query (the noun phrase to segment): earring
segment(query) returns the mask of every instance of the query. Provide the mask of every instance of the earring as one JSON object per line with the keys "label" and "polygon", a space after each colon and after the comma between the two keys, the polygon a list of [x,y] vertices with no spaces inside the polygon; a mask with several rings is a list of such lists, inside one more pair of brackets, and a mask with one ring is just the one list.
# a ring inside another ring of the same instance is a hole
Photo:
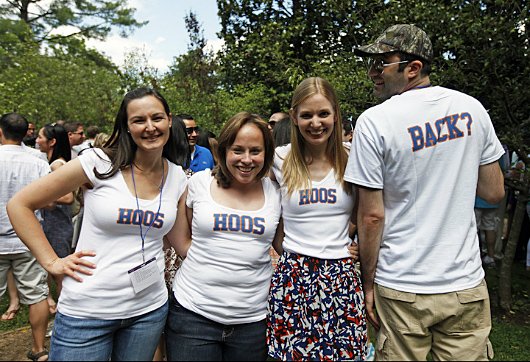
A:
{"label": "earring", "polygon": [[127,130],[127,133],[130,133],[130,130]]}

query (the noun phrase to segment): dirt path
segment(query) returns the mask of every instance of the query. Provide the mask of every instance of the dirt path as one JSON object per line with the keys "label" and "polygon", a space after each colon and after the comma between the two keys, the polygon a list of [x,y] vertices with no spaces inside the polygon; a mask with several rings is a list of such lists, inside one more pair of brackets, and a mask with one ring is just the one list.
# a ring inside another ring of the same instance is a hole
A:
{"label": "dirt path", "polygon": [[[33,345],[33,340],[30,326],[28,326],[0,334],[0,361],[30,361],[27,357],[27,353]],[[45,344],[49,350],[50,338],[46,338]]]}

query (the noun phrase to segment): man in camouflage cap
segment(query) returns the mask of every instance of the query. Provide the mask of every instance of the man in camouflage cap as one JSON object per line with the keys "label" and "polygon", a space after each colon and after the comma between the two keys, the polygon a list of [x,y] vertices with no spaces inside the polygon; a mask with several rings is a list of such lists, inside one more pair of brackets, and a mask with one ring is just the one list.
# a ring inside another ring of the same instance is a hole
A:
{"label": "man in camouflage cap", "polygon": [[380,54],[398,51],[419,57],[431,63],[433,59],[433,49],[430,39],[424,31],[413,25],[402,24],[392,26],[385,30],[383,34],[377,38],[373,44],[362,46],[353,50],[355,54],[363,57],[370,56],[374,54]]}
{"label": "man in camouflage cap", "polygon": [[487,112],[477,100],[465,94],[445,88],[431,85],[429,77],[433,55],[432,45],[425,32],[413,25],[400,24],[389,27],[374,43],[354,49],[357,55],[369,58],[368,76],[374,81],[374,96],[387,101],[365,111],[357,121],[344,179],[358,186],[358,233],[363,285],[367,318],[378,331],[375,360],[425,360],[429,352],[434,360],[486,360],[493,353],[488,338],[491,327],[489,297],[482,267],[474,213],[475,194],[494,204],[504,197],[503,176],[497,161],[504,153]]}

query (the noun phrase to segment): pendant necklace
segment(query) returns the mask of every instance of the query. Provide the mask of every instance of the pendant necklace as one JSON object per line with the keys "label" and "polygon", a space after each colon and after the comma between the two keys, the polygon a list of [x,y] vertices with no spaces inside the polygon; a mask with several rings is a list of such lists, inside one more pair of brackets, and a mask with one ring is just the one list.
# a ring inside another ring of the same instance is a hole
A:
{"label": "pendant necklace", "polygon": [[163,172],[162,177],[162,179],[160,183],[157,183],[145,175],[143,170],[141,169],[133,162],[132,163],[136,168],[142,172],[142,176],[143,176],[155,185],[159,191],[161,191],[164,177],[164,162],[162,161],[163,162],[162,167]]}

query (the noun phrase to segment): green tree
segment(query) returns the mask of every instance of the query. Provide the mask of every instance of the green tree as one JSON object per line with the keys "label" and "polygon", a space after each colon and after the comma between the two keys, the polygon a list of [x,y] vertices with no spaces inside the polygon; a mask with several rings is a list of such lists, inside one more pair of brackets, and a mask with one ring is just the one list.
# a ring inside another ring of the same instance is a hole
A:
{"label": "green tree", "polygon": [[[133,17],[135,9],[127,7],[127,0],[110,1],[106,0],[54,0],[50,1],[38,0],[6,0],[6,4],[0,5],[0,16],[12,20],[18,20],[30,27],[35,42],[60,42],[64,39],[75,37],[88,39],[93,38],[104,40],[113,28],[119,28],[122,36],[127,36],[132,29],[143,26],[147,22],[139,23]],[[64,35],[52,32],[62,27],[71,27],[72,31],[68,34]]]}
{"label": "green tree", "polygon": [[61,119],[66,120],[76,120],[81,122],[85,125],[96,125],[105,130],[110,130],[122,94],[120,78],[113,71],[94,65],[78,64],[39,54],[37,49],[30,50],[18,57],[16,64],[4,69],[0,74],[0,87],[2,96],[0,106],[0,113],[16,112],[24,115],[38,126]]}
{"label": "green tree", "polygon": [[[269,113],[288,109],[294,88],[305,77],[317,75],[328,75],[327,67],[333,67],[332,73],[339,77],[339,68],[351,76],[352,67],[357,68],[352,51],[354,46],[363,43],[367,38],[368,31],[362,25],[371,19],[381,6],[378,1],[331,0],[318,1],[306,0],[285,1],[281,0],[218,0],[218,5],[222,28],[220,34],[226,43],[221,56],[221,69],[224,85],[229,88],[236,84],[252,84],[261,83],[267,88],[270,95],[271,103],[267,105]],[[339,78],[352,80],[346,75]],[[359,107],[351,106],[350,111]]]}

